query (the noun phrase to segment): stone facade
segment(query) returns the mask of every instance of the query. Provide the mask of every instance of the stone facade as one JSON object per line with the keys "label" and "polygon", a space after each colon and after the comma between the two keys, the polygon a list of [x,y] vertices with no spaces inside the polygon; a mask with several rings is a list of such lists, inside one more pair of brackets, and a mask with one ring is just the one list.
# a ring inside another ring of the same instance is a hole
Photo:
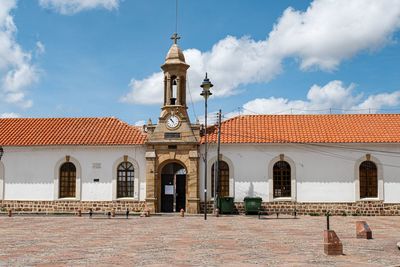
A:
{"label": "stone facade", "polygon": [[[263,202],[261,207],[262,211],[270,212],[291,213],[295,208],[298,215],[313,215],[317,216],[324,215],[328,210],[332,215],[351,216],[387,216],[400,215],[400,204],[384,203],[381,201],[362,201],[350,203],[303,203],[297,202],[283,201],[281,202]],[[236,214],[244,214],[244,202],[235,202],[235,206],[234,209]],[[213,209],[213,202],[207,202],[208,213],[212,213]],[[204,202],[200,202],[200,212],[204,213]]]}
{"label": "stone facade", "polygon": [[181,164],[185,167],[186,171],[186,212],[194,214],[198,213],[199,207],[199,190],[198,183],[199,185],[198,170],[198,160],[197,145],[189,146],[188,145],[176,146],[179,148],[175,150],[168,150],[168,146],[157,146],[157,150],[146,154],[147,163],[146,184],[146,201],[151,212],[159,212],[161,203],[161,173],[162,169],[166,164],[175,162]]}
{"label": "stone facade", "polygon": [[[295,208],[298,215],[313,215],[317,216],[324,215],[327,210],[333,215],[350,216],[387,216],[400,215],[400,204],[394,204],[384,203],[380,201],[364,201],[352,203],[304,203],[282,202],[262,202],[262,211],[289,213],[293,212]],[[14,212],[21,213],[72,213],[76,212],[80,209],[85,212],[92,208],[94,212],[107,212],[114,209],[118,212],[124,212],[127,208],[131,211],[136,212],[142,212],[147,206],[146,201],[30,201],[4,200],[0,202],[0,211],[5,212],[11,208]],[[244,202],[235,202],[235,214],[244,214]],[[208,213],[213,213],[213,201],[207,201]],[[200,202],[199,209],[200,213],[204,213],[204,202]]]}
{"label": "stone facade", "polygon": [[186,174],[186,201],[185,206],[186,212],[194,214],[198,213],[199,209],[199,153],[200,125],[191,123],[187,112],[186,97],[186,82],[187,70],[189,66],[185,61],[183,53],[176,42],[179,38],[176,34],[172,38],[174,42],[167,55],[165,62],[161,67],[164,73],[164,101],[161,109],[161,113],[157,124],[153,124],[150,120],[146,126],[148,137],[146,144],[146,201],[149,209],[153,212],[159,212],[161,207],[161,183],[162,185],[161,176],[163,168],[170,163],[176,163],[185,168]]}
{"label": "stone facade", "polygon": [[143,201],[30,201],[4,200],[0,202],[0,212],[6,212],[10,209],[16,213],[76,213],[79,209],[83,212],[88,212],[90,208],[94,212],[103,213],[111,211],[115,209],[116,212],[125,212],[127,208],[132,212],[142,212],[146,207],[146,203]]}

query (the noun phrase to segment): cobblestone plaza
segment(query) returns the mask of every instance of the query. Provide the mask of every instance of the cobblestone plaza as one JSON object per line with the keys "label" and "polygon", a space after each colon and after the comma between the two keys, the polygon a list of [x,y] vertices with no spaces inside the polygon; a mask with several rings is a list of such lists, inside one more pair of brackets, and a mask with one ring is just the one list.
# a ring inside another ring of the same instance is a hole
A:
{"label": "cobblestone plaza", "polygon": [[[342,242],[344,255],[340,256],[326,256],[323,252],[323,231],[327,225],[325,217],[302,216],[296,219],[283,216],[276,220],[275,216],[259,219],[255,216],[237,216],[209,217],[206,222],[202,216],[154,216],[147,218],[133,216],[128,219],[118,217],[109,219],[104,215],[96,215],[90,220],[86,215],[82,217],[62,216],[28,216],[0,217],[0,266],[109,266],[113,265],[130,266],[247,266],[255,265],[268,266],[400,266],[400,251],[395,244],[400,241],[400,217],[351,217],[333,216],[330,221],[331,229],[335,230]],[[355,239],[355,224],[356,220],[366,220],[373,231],[373,240]]]}

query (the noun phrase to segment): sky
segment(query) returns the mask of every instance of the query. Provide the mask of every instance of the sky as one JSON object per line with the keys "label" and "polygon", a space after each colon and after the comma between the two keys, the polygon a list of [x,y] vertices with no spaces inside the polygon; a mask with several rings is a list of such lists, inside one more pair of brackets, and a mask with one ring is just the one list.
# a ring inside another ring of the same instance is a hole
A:
{"label": "sky", "polygon": [[[225,118],[241,114],[376,113],[400,113],[400,77],[399,73],[400,51],[400,0],[284,0],[276,1],[254,0],[178,0],[178,32],[181,37],[179,43],[189,65],[187,91],[191,120],[202,119],[204,115],[204,101],[200,95],[200,85],[206,72],[214,85],[209,103],[210,118],[221,108]],[[149,118],[156,122],[160,113],[163,90],[161,66],[172,43],[170,37],[176,30],[176,0],[0,0],[0,117],[117,117],[131,124],[141,125]]]}

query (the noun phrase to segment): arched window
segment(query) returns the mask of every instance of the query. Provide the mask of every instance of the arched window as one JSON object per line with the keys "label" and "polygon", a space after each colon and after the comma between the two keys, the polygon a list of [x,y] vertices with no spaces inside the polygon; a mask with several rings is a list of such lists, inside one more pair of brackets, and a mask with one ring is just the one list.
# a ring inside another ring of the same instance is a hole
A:
{"label": "arched window", "polygon": [[120,163],[117,169],[117,198],[130,197],[134,197],[134,167],[132,163],[127,161]]}
{"label": "arched window", "polygon": [[[220,197],[224,197],[229,196],[229,167],[227,163],[223,161],[219,161],[219,178],[218,185],[219,185],[217,189],[219,189],[218,192],[218,196]],[[211,194],[213,198],[214,196],[214,188],[215,184],[214,183],[216,171],[216,164],[215,162],[212,166],[211,171],[211,187],[212,191]]]}
{"label": "arched window", "polygon": [[65,163],[61,165],[60,169],[59,180],[59,198],[75,198],[76,196],[76,168],[74,164],[70,162],[65,162]]}
{"label": "arched window", "polygon": [[291,197],[291,169],[289,163],[285,162],[287,161],[280,161],[276,162],[273,167],[273,196],[276,197]]}
{"label": "arched window", "polygon": [[378,186],[377,171],[377,167],[375,163],[371,161],[368,160],[361,163],[359,168],[359,172],[360,194],[360,198],[373,198],[378,197]]}

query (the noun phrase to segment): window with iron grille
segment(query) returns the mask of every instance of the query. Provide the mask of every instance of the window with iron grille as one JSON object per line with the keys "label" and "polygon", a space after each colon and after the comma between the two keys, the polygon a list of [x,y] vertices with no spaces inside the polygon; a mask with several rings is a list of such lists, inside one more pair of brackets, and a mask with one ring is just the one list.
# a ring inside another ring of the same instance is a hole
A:
{"label": "window with iron grille", "polygon": [[74,164],[70,162],[65,162],[67,163],[62,164],[60,168],[59,179],[59,198],[74,198],[76,195],[76,168]]}
{"label": "window with iron grille", "polygon": [[134,195],[134,168],[132,163],[128,162],[123,162],[118,166],[117,171],[117,196],[118,198],[129,197],[133,197]]}
{"label": "window with iron grille", "polygon": [[377,168],[375,163],[371,161],[365,161],[360,164],[359,171],[360,194],[360,198],[374,198],[378,197],[378,185],[377,172]]}
{"label": "window with iron grille", "polygon": [[273,196],[276,197],[291,197],[291,169],[289,164],[285,161],[279,161],[274,164],[273,169]]}
{"label": "window with iron grille", "polygon": [[[219,197],[224,197],[229,196],[229,167],[227,163],[223,161],[219,161],[219,171],[218,192]],[[214,197],[214,180],[216,173],[216,164],[215,162],[212,166],[211,171],[211,181],[212,197]]]}

